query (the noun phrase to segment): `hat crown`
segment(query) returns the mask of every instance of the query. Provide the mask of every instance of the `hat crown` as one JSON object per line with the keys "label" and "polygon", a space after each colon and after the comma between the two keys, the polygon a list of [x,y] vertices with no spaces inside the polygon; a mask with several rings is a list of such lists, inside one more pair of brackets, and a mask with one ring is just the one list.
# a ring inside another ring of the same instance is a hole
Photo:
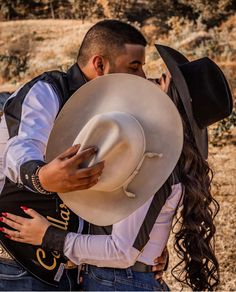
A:
{"label": "hat crown", "polygon": [[183,104],[197,147],[204,159],[206,159],[208,155],[208,144],[207,127],[216,122],[228,116],[232,111],[232,106],[233,104],[232,97],[228,83],[223,73],[217,65],[213,61],[206,57],[190,62],[179,52],[167,46],[159,45],[155,45],[165,63],[172,77],[173,83]]}
{"label": "hat crown", "polygon": [[77,136],[73,144],[81,144],[79,152],[91,146],[96,145],[98,148],[98,153],[83,167],[89,167],[101,161],[105,160],[105,167],[98,183],[93,187],[91,189],[99,191],[110,192],[115,190],[125,185],[125,184],[137,167],[142,159],[146,146],[145,136],[143,128],[136,118],[129,114],[124,112],[107,112],[109,113],[99,114],[90,119]]}
{"label": "hat crown", "polygon": [[232,98],[227,81],[224,75],[220,69],[213,61],[206,57],[190,62],[179,65],[179,67],[185,79],[190,95],[192,103],[192,108],[194,117],[198,125],[201,129],[205,128],[222,119],[226,117],[231,113],[232,109]]}

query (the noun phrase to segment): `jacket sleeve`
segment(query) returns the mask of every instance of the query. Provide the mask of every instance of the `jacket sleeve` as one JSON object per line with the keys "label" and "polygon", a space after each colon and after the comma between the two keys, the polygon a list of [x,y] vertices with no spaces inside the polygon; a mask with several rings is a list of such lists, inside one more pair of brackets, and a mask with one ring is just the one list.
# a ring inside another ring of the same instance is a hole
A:
{"label": "jacket sleeve", "polygon": [[[10,138],[6,146],[3,158],[3,166],[4,174],[13,182],[22,184],[23,182],[27,185],[25,178],[32,173],[26,173],[26,168],[30,172],[34,171],[34,166],[44,163],[44,159],[45,151],[50,132],[53,126],[54,121],[59,110],[59,100],[54,90],[49,84],[39,80],[29,91],[21,102],[15,109],[18,111],[17,116],[18,130],[16,135]],[[14,93],[11,98],[18,98]],[[31,167],[26,167],[27,165]]]}

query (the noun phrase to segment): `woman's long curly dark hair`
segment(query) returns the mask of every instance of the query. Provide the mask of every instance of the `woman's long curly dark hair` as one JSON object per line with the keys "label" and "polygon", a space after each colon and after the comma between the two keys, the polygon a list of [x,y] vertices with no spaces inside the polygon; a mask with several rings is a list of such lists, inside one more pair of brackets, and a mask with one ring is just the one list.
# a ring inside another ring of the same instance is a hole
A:
{"label": "woman's long curly dark hair", "polygon": [[175,234],[175,242],[174,247],[181,261],[173,268],[172,275],[180,282],[186,284],[191,287],[194,291],[198,290],[214,290],[219,283],[219,265],[212,246],[212,242],[216,229],[213,220],[219,210],[219,203],[211,196],[210,187],[213,175],[211,170],[206,160],[204,160],[198,150],[191,131],[189,122],[182,103],[174,84],[171,79],[168,94],[176,105],[181,115],[184,129],[184,144],[181,156],[178,163],[178,167],[180,171],[180,180],[184,186],[183,207],[177,220],[178,226],[178,230]]}

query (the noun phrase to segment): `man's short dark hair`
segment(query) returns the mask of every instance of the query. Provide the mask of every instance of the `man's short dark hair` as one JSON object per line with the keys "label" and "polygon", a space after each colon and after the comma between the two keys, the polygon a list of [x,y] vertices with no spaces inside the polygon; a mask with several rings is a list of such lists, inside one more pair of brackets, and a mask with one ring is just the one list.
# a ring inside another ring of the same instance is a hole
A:
{"label": "man's short dark hair", "polygon": [[100,54],[106,57],[111,61],[125,49],[124,46],[126,44],[136,44],[141,45],[145,47],[147,42],[141,32],[134,27],[129,24],[116,20],[104,20],[99,22],[92,26],[86,34],[82,42],[81,46],[79,50],[77,61],[80,66],[85,66],[90,58],[94,54]]}

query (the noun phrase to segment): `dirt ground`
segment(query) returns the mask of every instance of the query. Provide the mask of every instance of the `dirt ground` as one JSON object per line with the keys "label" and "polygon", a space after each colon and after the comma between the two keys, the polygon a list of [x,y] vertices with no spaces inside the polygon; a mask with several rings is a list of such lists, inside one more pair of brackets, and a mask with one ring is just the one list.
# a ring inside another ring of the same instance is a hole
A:
{"label": "dirt ground", "polygon": [[[32,20],[28,21],[22,21],[0,22],[0,59],[1,63],[0,74],[0,91],[8,90],[13,91],[23,83],[29,79],[44,71],[54,69],[66,69],[75,60],[78,47],[83,36],[92,23],[87,23],[83,24],[79,21],[73,20]],[[236,179],[236,132],[234,128],[233,138],[223,147],[210,147],[209,161],[214,173],[212,192],[220,204],[221,209],[216,219],[217,233],[215,242],[217,254],[220,262],[221,276],[221,284],[218,291],[231,291],[236,290],[236,249],[235,245],[236,237]],[[172,244],[172,235],[169,241],[170,261],[169,269],[164,276],[168,283],[173,290],[180,290],[180,286],[173,278],[170,273],[171,268],[176,262]],[[155,68],[149,67],[146,68],[147,72],[155,75],[155,71],[159,61],[157,61]],[[152,60],[150,53],[150,47],[147,50],[147,63]]]}

